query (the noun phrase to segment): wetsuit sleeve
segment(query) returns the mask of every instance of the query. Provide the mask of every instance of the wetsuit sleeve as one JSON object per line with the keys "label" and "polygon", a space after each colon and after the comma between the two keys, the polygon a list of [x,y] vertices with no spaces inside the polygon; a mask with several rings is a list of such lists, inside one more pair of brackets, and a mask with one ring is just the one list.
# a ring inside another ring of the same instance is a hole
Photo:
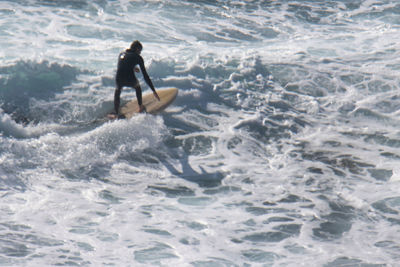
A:
{"label": "wetsuit sleeve", "polygon": [[142,57],[139,57],[139,65],[142,73],[145,80],[145,81],[154,93],[155,89],[149,76],[144,65],[144,61]]}

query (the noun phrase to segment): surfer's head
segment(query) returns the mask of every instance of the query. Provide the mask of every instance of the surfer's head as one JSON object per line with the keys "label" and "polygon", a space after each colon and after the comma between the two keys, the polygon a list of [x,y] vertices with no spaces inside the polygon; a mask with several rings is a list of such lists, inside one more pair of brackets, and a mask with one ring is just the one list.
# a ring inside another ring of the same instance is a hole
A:
{"label": "surfer's head", "polygon": [[134,41],[133,41],[130,47],[130,50],[132,50],[138,53],[139,54],[140,54],[143,48],[142,44],[137,40],[136,40]]}

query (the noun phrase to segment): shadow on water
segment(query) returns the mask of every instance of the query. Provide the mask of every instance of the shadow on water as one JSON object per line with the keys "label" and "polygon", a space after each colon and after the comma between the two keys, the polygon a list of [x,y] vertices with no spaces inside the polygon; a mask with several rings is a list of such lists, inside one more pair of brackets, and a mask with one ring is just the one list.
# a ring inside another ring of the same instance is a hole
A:
{"label": "shadow on water", "polygon": [[189,160],[187,155],[186,155],[179,159],[182,168],[182,172],[178,171],[175,167],[166,160],[162,162],[166,168],[170,171],[170,173],[179,177],[183,179],[197,184],[202,187],[215,187],[220,185],[222,181],[226,174],[222,172],[218,171],[214,172],[207,172],[202,166],[198,166],[201,171],[199,172],[195,171],[191,165],[190,166]]}

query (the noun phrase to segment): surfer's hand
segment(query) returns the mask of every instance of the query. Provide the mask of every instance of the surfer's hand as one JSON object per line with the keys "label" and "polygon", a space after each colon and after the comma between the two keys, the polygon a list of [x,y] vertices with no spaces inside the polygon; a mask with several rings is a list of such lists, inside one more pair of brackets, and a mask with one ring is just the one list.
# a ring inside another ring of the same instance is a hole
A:
{"label": "surfer's hand", "polygon": [[135,66],[134,71],[138,73],[140,72],[140,69],[137,67],[136,68]]}
{"label": "surfer's hand", "polygon": [[158,101],[160,101],[160,97],[158,95],[156,91],[153,92],[153,93],[155,97]]}

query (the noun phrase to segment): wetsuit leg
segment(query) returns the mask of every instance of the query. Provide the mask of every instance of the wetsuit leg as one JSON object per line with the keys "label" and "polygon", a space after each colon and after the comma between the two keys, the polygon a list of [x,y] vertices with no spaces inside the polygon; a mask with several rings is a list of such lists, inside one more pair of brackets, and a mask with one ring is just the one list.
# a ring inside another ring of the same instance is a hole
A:
{"label": "wetsuit leg", "polygon": [[142,90],[139,84],[135,84],[137,85],[134,87],[136,91],[136,95],[139,106],[143,105],[142,104]]}
{"label": "wetsuit leg", "polygon": [[120,95],[122,90],[122,86],[118,85],[117,85],[114,96],[114,107],[116,114],[119,114],[120,99]]}

